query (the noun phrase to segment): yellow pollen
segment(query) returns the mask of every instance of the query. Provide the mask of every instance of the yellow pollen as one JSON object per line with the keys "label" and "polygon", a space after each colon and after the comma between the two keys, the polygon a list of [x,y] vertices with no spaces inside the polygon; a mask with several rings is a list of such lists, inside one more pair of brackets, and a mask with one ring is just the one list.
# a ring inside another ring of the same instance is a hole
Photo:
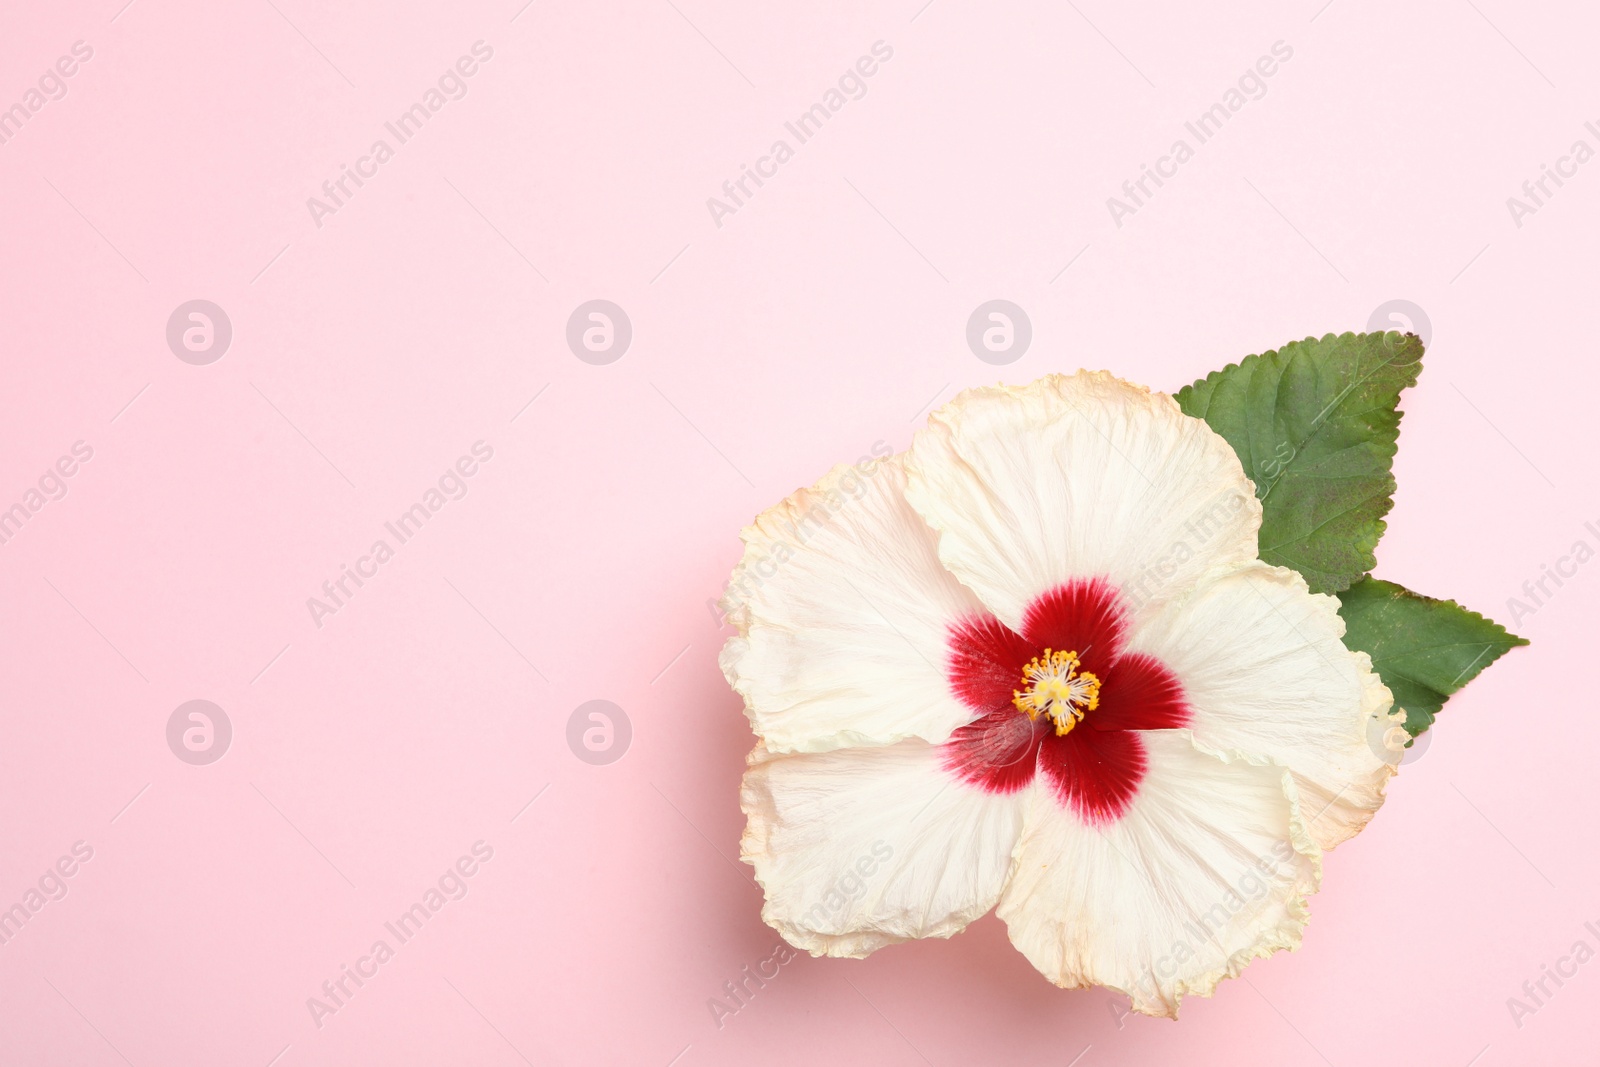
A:
{"label": "yellow pollen", "polygon": [[1098,707],[1101,682],[1095,674],[1078,670],[1081,664],[1077,651],[1056,651],[1046,648],[1043,654],[1030,661],[1023,669],[1023,688],[1014,691],[1013,704],[1035,721],[1042,713],[1054,724],[1056,736],[1065,736],[1089,712]]}

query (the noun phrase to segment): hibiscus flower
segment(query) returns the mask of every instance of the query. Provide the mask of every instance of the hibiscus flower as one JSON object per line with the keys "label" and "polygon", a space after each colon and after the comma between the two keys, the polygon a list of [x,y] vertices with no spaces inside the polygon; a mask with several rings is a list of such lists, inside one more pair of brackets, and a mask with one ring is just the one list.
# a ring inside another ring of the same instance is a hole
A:
{"label": "hibiscus flower", "polygon": [[1183,415],[1173,399],[1097,371],[969,391],[934,414],[906,453],[836,471],[756,518],[723,605],[737,632],[720,659],[758,737],[742,783],[743,855],[766,894],[762,917],[793,945],[817,955],[859,957],[908,938],[950,937],[993,908],[1028,961],[1060,987],[1105,986],[1129,995],[1136,1011],[1175,1017],[1184,994],[1208,995],[1252,959],[1299,945],[1325,852],[1360,831],[1380,805],[1403,750],[1401,718],[1366,654],[1346,649],[1335,597],[1311,594],[1300,575],[1257,559],[1261,507],[1232,447],[1200,420]]}

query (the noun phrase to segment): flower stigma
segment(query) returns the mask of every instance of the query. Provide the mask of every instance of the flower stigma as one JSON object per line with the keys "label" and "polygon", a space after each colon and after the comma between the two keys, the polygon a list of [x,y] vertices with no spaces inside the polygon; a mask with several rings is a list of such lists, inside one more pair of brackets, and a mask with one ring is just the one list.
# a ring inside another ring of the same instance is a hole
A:
{"label": "flower stigma", "polygon": [[1088,712],[1098,708],[1101,681],[1094,673],[1080,670],[1081,662],[1077,651],[1056,651],[1046,648],[1042,656],[1036,656],[1023,668],[1023,688],[1013,691],[1013,704],[1035,721],[1042,714],[1052,722],[1057,736],[1065,736]]}

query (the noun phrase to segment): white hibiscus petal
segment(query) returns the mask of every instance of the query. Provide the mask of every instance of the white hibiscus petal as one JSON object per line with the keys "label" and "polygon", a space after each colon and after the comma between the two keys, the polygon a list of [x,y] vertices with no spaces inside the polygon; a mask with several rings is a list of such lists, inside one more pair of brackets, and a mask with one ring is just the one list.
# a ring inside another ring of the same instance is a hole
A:
{"label": "white hibiscus petal", "polygon": [[1015,869],[1002,895],[997,915],[1008,924],[1012,941],[1048,979],[1067,989],[1101,984],[1129,995],[1137,1012],[1175,1017],[1184,994],[1208,996],[1223,978],[1236,976],[1251,959],[1298,946],[1307,917],[1306,897],[1320,882],[1320,853],[1297,816],[1292,777],[1282,769],[1225,761],[1197,750],[1183,731],[1153,731],[1143,734],[1149,766],[1132,805],[1121,818],[1102,828],[1091,828],[1071,815],[1042,781],[1032,792],[1027,821],[1014,853]]}
{"label": "white hibiscus petal", "polygon": [[966,391],[933,415],[927,428],[917,433],[907,460],[907,499],[940,534],[939,559],[1005,623],[1018,629],[1028,601],[1067,580],[1104,576],[1121,588],[1135,616],[1188,589],[1208,568],[1255,559],[1261,507],[1232,447],[1200,420],[1183,415],[1173,399],[1099,371],[1052,376],[1022,387],[987,387]]}
{"label": "white hibiscus petal", "polygon": [[950,937],[996,905],[1027,806],[1028,790],[997,796],[963,783],[942,768],[939,748],[914,738],[892,746],[785,755],[753,754],[740,794],[748,820],[741,851],[767,894],[762,917],[792,944],[818,955],[861,957],[884,945],[913,938]]}
{"label": "white hibiscus petal", "polygon": [[1208,576],[1188,598],[1172,604],[1130,635],[1130,648],[1154,654],[1178,676],[1193,714],[1191,730],[1195,743],[1207,751],[1286,766],[1294,773],[1308,827],[1322,849],[1330,849],[1359,832],[1383,803],[1385,788],[1403,753],[1403,713],[1394,712],[1391,694],[1372,670],[1369,656],[1346,649],[1336,597],[1310,594],[1303,578],[1293,571],[1256,562]]}
{"label": "white hibiscus petal", "polygon": [[958,618],[983,611],[977,599],[939,563],[933,533],[905,500],[902,456],[883,458],[868,474],[853,466],[839,466],[812,489],[803,490],[759,516],[742,534],[747,547],[723,602],[739,634],[724,646],[720,662],[730,685],[743,696],[754,729],[774,751],[821,751],[861,744],[888,744],[914,736],[938,743],[973,716],[952,694],[946,672],[948,626]]}

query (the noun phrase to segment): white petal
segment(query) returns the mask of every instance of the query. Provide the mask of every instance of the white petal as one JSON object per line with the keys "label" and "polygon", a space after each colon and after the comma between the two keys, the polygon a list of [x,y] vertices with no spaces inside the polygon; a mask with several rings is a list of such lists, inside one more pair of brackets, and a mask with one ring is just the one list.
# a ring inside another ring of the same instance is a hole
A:
{"label": "white petal", "polygon": [[939,749],[915,738],[892,746],[773,756],[757,750],[745,775],[740,799],[748,821],[742,844],[742,858],[753,865],[767,898],[761,917],[793,944],[819,955],[862,957],[883,945],[914,938],[951,936],[996,905],[1009,865],[1030,791],[996,796],[962,783],[941,767]]}
{"label": "white petal", "polygon": [[1190,728],[1196,744],[1207,751],[1288,767],[1294,774],[1307,827],[1323,849],[1330,849],[1360,831],[1383,802],[1385,788],[1403,753],[1402,713],[1392,712],[1392,698],[1363,653],[1348,651],[1341,639],[1345,629],[1336,597],[1310,594],[1302,576],[1290,570],[1257,562],[1207,577],[1189,598],[1169,606],[1130,636],[1130,647],[1154,654],[1178,676],[1194,716]]}
{"label": "white petal", "polygon": [[953,697],[946,672],[948,627],[956,618],[982,611],[979,601],[939,564],[933,533],[905,500],[902,456],[883,458],[868,475],[851,466],[839,466],[812,489],[803,490],[759,516],[742,534],[747,548],[723,602],[740,635],[726,643],[719,662],[731,686],[743,696],[753,728],[774,751],[818,751],[863,744],[887,744],[914,736],[938,743],[974,716]]}
{"label": "white petal", "polygon": [[1254,559],[1262,509],[1232,447],[1202,421],[1183,415],[1172,399],[1100,372],[1048,376],[1024,387],[990,387],[968,390],[933,415],[927,428],[917,433],[908,458],[908,500],[940,534],[939,557],[1008,626],[1019,628],[1027,602],[1041,593],[1071,579],[1104,575],[1121,588],[1138,618],[1141,610],[1187,590],[1210,567]]}
{"label": "white petal", "polygon": [[1129,995],[1137,1012],[1175,1017],[1184,994],[1209,995],[1221,979],[1236,975],[1250,959],[1298,945],[1307,916],[1306,897],[1320,883],[1320,856],[1294,811],[1292,778],[1283,770],[1238,762],[1230,764],[1196,749],[1183,731],[1153,731],[1142,734],[1150,764],[1137,796],[1124,817],[1101,829],[1091,829],[1065,810],[1041,780],[1036,788],[998,913],[1008,925],[1012,941],[1047,978],[1066,988],[1104,985]]}

